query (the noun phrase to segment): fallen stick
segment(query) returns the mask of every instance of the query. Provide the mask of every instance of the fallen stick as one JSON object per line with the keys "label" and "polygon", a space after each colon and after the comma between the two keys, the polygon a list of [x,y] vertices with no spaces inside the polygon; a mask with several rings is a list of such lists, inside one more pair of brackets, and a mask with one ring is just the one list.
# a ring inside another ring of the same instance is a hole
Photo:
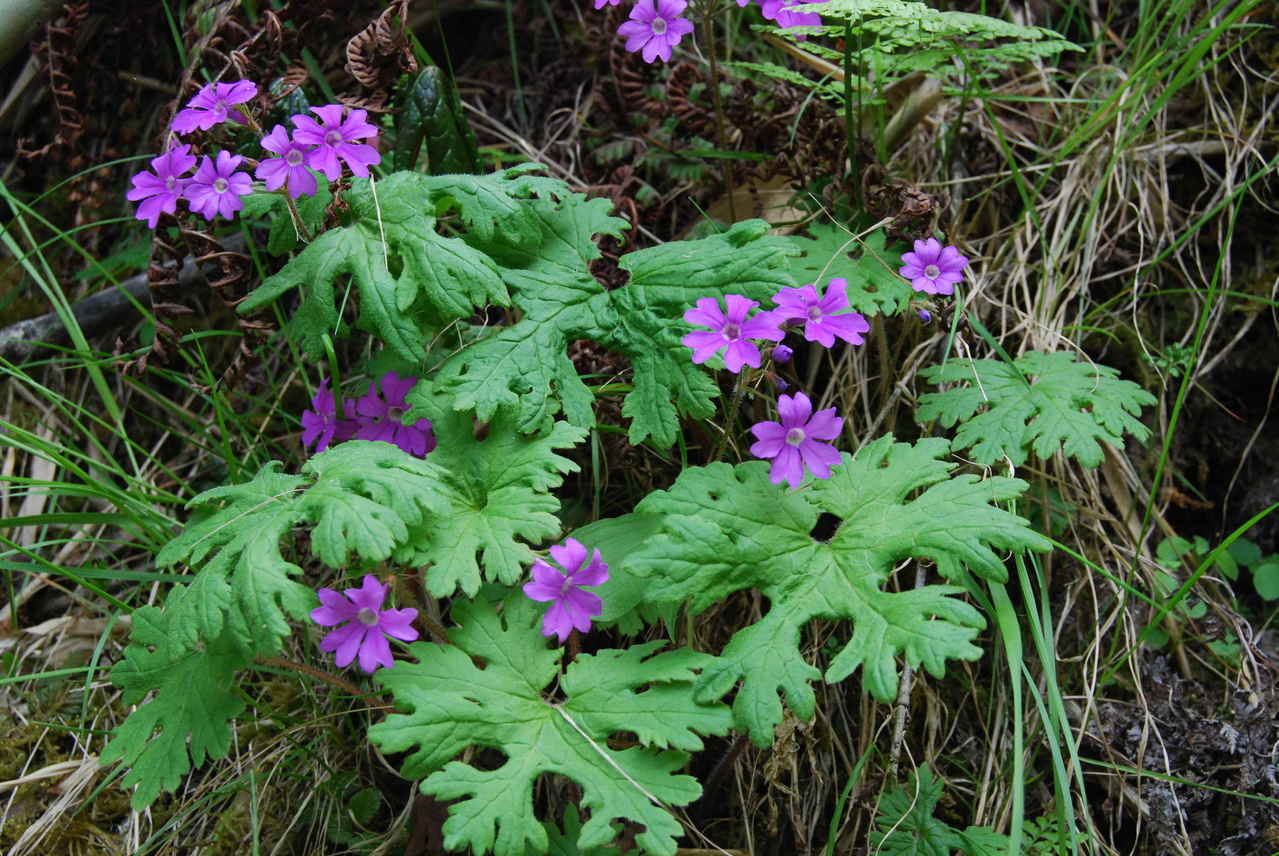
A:
{"label": "fallen stick", "polygon": [[[72,307],[75,320],[87,337],[94,336],[133,318],[136,310],[135,302],[149,309],[151,301],[146,274],[142,273],[129,278],[118,285],[77,301]],[[63,321],[56,312],[17,322],[0,330],[0,358],[19,364],[32,358],[42,346],[65,342],[68,337]],[[193,258],[186,258],[179,273],[179,287],[191,287],[202,281],[215,269],[211,260],[208,274],[197,266]],[[223,246],[229,251],[241,253],[244,249],[243,235],[227,236]]]}

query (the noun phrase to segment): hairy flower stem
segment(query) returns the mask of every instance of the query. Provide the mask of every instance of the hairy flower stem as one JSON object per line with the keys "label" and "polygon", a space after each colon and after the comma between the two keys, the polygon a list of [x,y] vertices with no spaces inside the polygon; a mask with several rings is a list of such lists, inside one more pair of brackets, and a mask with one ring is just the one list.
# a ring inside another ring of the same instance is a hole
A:
{"label": "hairy flower stem", "polygon": [[[308,665],[276,656],[258,657],[257,662],[262,665],[300,673],[314,678],[329,684],[353,697],[362,698],[377,695],[362,690],[357,686],[343,679],[323,670],[312,667]],[[382,710],[392,710],[394,706],[385,704],[372,704],[369,709]]]}
{"label": "hairy flower stem", "polygon": [[871,321],[873,331],[872,335],[876,341],[879,360],[880,382],[879,396],[880,406],[887,408],[887,416],[885,428],[886,432],[892,433],[894,429],[897,409],[890,406],[890,395],[895,374],[890,367],[897,364],[890,362],[883,316],[875,315]]}
{"label": "hairy flower stem", "polygon": [[[428,609],[421,597],[430,597],[423,592],[420,594],[413,585],[399,585],[396,592],[418,612],[416,621],[424,626],[440,645],[449,645],[448,630],[430,614],[433,610]],[[432,600],[431,606],[435,606],[438,611],[438,605]]]}
{"label": "hairy flower stem", "polygon": [[733,434],[737,416],[739,412],[742,399],[745,392],[747,380],[747,371],[744,366],[737,378],[731,398],[724,425],[724,432],[711,457],[710,462],[718,461],[727,447],[731,442],[730,438]]}
{"label": "hairy flower stem", "polygon": [[[715,115],[716,147],[722,152],[727,151],[724,127],[724,113],[722,105],[719,84],[720,80],[718,67],[716,33],[711,13],[709,9],[702,19],[710,68],[710,84]],[[728,204],[730,222],[737,222],[732,181],[731,161],[725,158],[721,160],[722,179]]]}

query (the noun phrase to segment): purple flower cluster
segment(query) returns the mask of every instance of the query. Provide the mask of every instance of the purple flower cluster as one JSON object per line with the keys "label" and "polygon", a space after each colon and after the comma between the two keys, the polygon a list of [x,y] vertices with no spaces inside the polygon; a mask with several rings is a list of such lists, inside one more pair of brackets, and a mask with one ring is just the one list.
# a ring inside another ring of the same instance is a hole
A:
{"label": "purple flower cluster", "polygon": [[[367,111],[356,108],[346,115],[343,105],[331,104],[310,108],[320,119],[304,114],[292,115],[293,135],[278,124],[259,141],[264,150],[274,156],[258,161],[254,174],[270,192],[286,186],[291,199],[316,194],[318,187],[314,169],[331,181],[340,179],[344,162],[354,176],[369,177],[368,167],[381,161],[375,146],[359,141],[376,139],[379,130],[367,121]],[[141,202],[135,216],[154,229],[161,213],[175,214],[179,200],[187,200],[191,210],[212,221],[217,215],[229,220],[244,206],[241,197],[253,191],[252,176],[238,169],[245,157],[222,150],[204,157],[193,175],[185,175],[198,161],[184,142],[151,161],[151,170],[134,174],[127,199]],[[180,136],[196,131],[207,131],[225,122],[249,125],[252,121],[236,107],[257,97],[258,87],[250,81],[215,83],[204,86],[173,119],[170,129]]]}
{"label": "purple flower cluster", "polygon": [[[832,278],[823,294],[819,294],[814,283],[797,288],[785,287],[771,298],[778,308],[746,317],[759,304],[740,295],[725,295],[726,313],[714,298],[701,298],[696,301],[696,308],[685,311],[684,320],[690,324],[708,327],[707,331],[697,330],[685,335],[681,341],[693,351],[692,361],[700,365],[723,349],[726,368],[738,374],[745,364],[758,369],[761,364],[761,352],[753,340],[781,341],[784,337],[783,327],[802,324],[805,339],[831,348],[837,338],[854,345],[864,344],[863,334],[870,330],[869,324],[860,313],[849,311],[846,279]],[[773,351],[774,362],[785,363],[793,353],[789,347],[780,344]]]}
{"label": "purple flower cluster", "polygon": [[[864,316],[850,309],[845,278],[832,278],[823,292],[819,292],[815,283],[783,288],[771,298],[777,308],[747,317],[759,304],[740,295],[725,295],[726,313],[714,298],[701,298],[684,315],[684,321],[710,329],[692,331],[680,340],[693,351],[692,361],[700,365],[723,350],[725,367],[738,374],[746,364],[759,369],[763,358],[754,340],[781,342],[785,327],[802,325],[805,340],[830,348],[837,338],[853,345],[865,344],[863,336],[871,328]],[[750,427],[757,440],[749,449],[756,457],[773,460],[769,479],[776,484],[784,480],[792,488],[798,487],[807,468],[817,478],[829,478],[832,467],[840,464],[840,453],[828,441],[838,437],[843,426],[833,407],[813,413],[811,400],[801,391],[792,396],[782,395],[778,399],[779,422],[763,421]],[[788,362],[794,352],[787,345],[777,344],[770,355],[775,364]],[[775,381],[779,390],[786,390],[787,384],[778,376]]]}
{"label": "purple flower cluster", "polygon": [[302,412],[302,444],[316,453],[326,450],[330,445],[352,439],[389,442],[415,457],[424,457],[436,448],[437,443],[430,419],[420,419],[411,425],[403,424],[402,417],[407,408],[406,395],[418,381],[416,377],[402,377],[390,370],[378,381],[369,385],[367,393],[358,399],[343,399],[340,403],[328,386],[327,380],[321,383],[311,403],[311,409]]}
{"label": "purple flower cluster", "polygon": [[[625,50],[640,53],[645,62],[651,63],[658,59],[669,62],[674,47],[695,28],[693,23],[683,16],[688,4],[685,0],[638,0],[630,11],[628,20],[619,26],[618,34],[626,38]],[[802,0],[758,0],[764,17],[783,28],[820,24],[820,16],[816,14],[796,12],[788,8]],[[621,0],[593,0],[597,10],[610,5],[618,5]],[[739,6],[746,6],[752,0],[737,0]]]}

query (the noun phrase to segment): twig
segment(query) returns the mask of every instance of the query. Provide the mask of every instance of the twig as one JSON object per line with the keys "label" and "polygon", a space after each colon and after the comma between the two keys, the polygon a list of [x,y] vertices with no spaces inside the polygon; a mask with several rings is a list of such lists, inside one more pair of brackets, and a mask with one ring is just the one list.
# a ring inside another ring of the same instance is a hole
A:
{"label": "twig", "polygon": [[[77,323],[87,336],[93,336],[131,319],[137,304],[149,309],[151,300],[145,272],[129,278],[115,287],[92,295],[77,302],[71,307]],[[42,346],[66,341],[67,332],[56,312],[14,323],[0,330],[0,358],[19,363],[31,359]],[[190,287],[217,273],[217,266],[210,261],[202,270],[190,257],[185,260],[179,273],[179,286]],[[223,243],[228,252],[243,252],[245,245],[243,235],[231,235]]]}
{"label": "twig", "polygon": [[[903,669],[898,695],[894,707],[894,730],[890,746],[889,772],[888,781],[896,781],[898,777],[898,765],[904,741],[906,722],[913,685],[913,669],[907,661]],[[922,564],[916,563],[915,589],[922,589],[925,584],[925,572]]]}

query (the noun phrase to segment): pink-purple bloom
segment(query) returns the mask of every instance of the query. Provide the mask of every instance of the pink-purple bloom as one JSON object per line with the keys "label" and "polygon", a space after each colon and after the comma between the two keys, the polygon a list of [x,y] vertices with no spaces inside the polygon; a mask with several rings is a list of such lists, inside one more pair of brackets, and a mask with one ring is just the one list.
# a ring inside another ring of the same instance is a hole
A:
{"label": "pink-purple bloom", "polygon": [[796,392],[794,396],[781,395],[778,399],[779,422],[766,421],[755,424],[750,429],[758,440],[750,448],[751,454],[764,459],[773,459],[769,480],[775,484],[785,480],[793,490],[803,481],[805,467],[818,479],[830,478],[831,467],[841,464],[840,453],[827,441],[837,439],[842,429],[842,418],[836,416],[834,407],[813,413],[811,400],[802,392]]}
{"label": "pink-purple bloom", "polygon": [[315,147],[306,152],[306,165],[321,172],[331,181],[340,178],[342,170],[341,161],[345,161],[354,175],[360,177],[369,177],[368,166],[379,164],[382,158],[374,146],[355,141],[377,137],[378,129],[367,121],[367,110],[353,109],[347,117],[343,117],[344,107],[338,103],[311,108],[320,118],[320,122],[304,114],[294,115],[291,120],[295,127],[293,138],[296,144]]}
{"label": "pink-purple bloom", "polygon": [[639,0],[631,10],[629,19],[619,27],[618,33],[627,39],[625,49],[632,52],[640,51],[644,61],[651,63],[658,58],[668,62],[671,58],[672,48],[681,41],[682,36],[692,32],[695,25],[681,16],[687,6],[686,0]]}
{"label": "pink-purple bloom", "polygon": [[205,86],[188,102],[187,107],[176,114],[171,124],[172,130],[179,134],[185,134],[197,129],[207,130],[227,120],[242,124],[248,123],[246,117],[232,106],[249,101],[257,95],[257,86],[253,82],[242,80],[232,83],[212,83]]}
{"label": "pink-purple bloom", "polygon": [[143,200],[138,207],[135,217],[140,220],[146,220],[148,227],[154,229],[161,213],[175,214],[178,201],[181,197],[189,179],[181,176],[196,164],[196,157],[189,154],[190,145],[182,144],[150,161],[152,172],[142,171],[132,177],[133,188],[127,193],[127,198],[132,201]]}
{"label": "pink-purple bloom", "polygon": [[326,378],[321,382],[311,403],[312,409],[304,411],[301,416],[301,422],[303,427],[302,440],[304,447],[315,446],[315,453],[323,452],[334,442],[343,442],[353,437],[357,426],[353,418],[354,404],[349,400],[343,401],[343,408],[347,419],[338,419],[337,402]]}
{"label": "pink-purple bloom", "polygon": [[775,363],[782,364],[789,362],[793,355],[793,349],[783,344],[780,344],[774,347],[771,355],[772,359]]}
{"label": "pink-purple bloom", "polygon": [[914,290],[932,294],[949,295],[953,293],[953,285],[962,280],[962,271],[969,261],[954,246],[943,246],[934,238],[914,241],[914,252],[908,252],[902,255],[903,266],[899,268],[899,274],[911,281]]}
{"label": "pink-purple bloom", "polygon": [[550,553],[558,568],[539,558],[532,565],[532,581],[523,585],[523,593],[536,602],[552,602],[543,620],[543,635],[547,637],[555,635],[561,644],[566,641],[572,629],[584,632],[590,629],[591,620],[602,613],[602,602],[598,595],[582,590],[586,586],[599,586],[608,580],[608,568],[597,547],[589,557],[587,548],[575,539],[569,537],[564,544],[550,547]]}
{"label": "pink-purple bloom", "polygon": [[360,588],[350,588],[341,593],[324,587],[317,591],[322,606],[311,611],[311,620],[322,626],[341,625],[326,635],[319,645],[324,652],[336,652],[336,665],[345,668],[358,656],[360,670],[370,674],[379,667],[391,667],[394,663],[387,635],[410,643],[420,636],[411,623],[418,615],[414,608],[382,609],[389,586],[381,583],[373,575],[367,574]]}
{"label": "pink-purple bloom", "polygon": [[409,408],[405,397],[418,381],[416,377],[400,377],[395,371],[389,371],[378,382],[370,384],[367,394],[359,399],[355,405],[357,425],[354,436],[359,439],[388,442],[417,457],[424,457],[437,446],[433,432],[433,425],[429,419],[420,419],[410,426],[402,423],[403,413]]}
{"label": "pink-purple bloom", "polygon": [[[800,26],[817,26],[821,24],[821,17],[818,13],[793,11],[790,7],[798,4],[802,0],[759,0],[762,15],[765,19],[773,21],[779,27],[785,29]],[[739,6],[747,6],[752,0],[736,0]],[[795,36],[802,40],[807,37],[803,35]],[[822,0],[812,0],[812,2],[822,2]]]}
{"label": "pink-purple bloom", "polygon": [[206,156],[184,189],[183,195],[189,201],[191,209],[211,222],[218,214],[229,220],[244,206],[240,197],[252,191],[252,179],[247,173],[235,171],[244,158],[221,149],[215,159]]}
{"label": "pink-purple bloom", "polygon": [[291,138],[283,126],[277,124],[261,141],[262,148],[278,156],[261,160],[255,172],[257,177],[264,180],[267,190],[274,191],[286,183],[290,197],[296,199],[305,195],[314,195],[317,191],[316,177],[306,165],[306,158],[312,147],[302,144]]}
{"label": "pink-purple bloom", "polygon": [[[821,26],[821,17],[818,13],[793,11],[789,7],[797,4],[797,0],[761,0],[761,11],[764,18],[775,22],[778,27],[785,29],[801,26]],[[800,35],[796,38],[805,39],[805,35]]]}
{"label": "pink-purple bloom", "polygon": [[778,321],[802,321],[804,325],[804,336],[807,341],[815,341],[828,348],[832,346],[836,337],[854,345],[864,344],[862,334],[868,332],[871,326],[859,312],[841,312],[850,308],[846,295],[847,281],[842,278],[831,278],[823,296],[818,294],[814,283],[797,288],[785,287],[772,298],[779,308],[771,312]]}
{"label": "pink-purple bloom", "polygon": [[759,304],[742,296],[731,294],[724,297],[728,313],[721,311],[718,301],[713,298],[699,298],[694,309],[687,310],[682,317],[690,324],[708,327],[710,331],[694,331],[684,336],[680,342],[693,350],[692,361],[697,364],[703,363],[726,347],[724,358],[727,369],[737,374],[745,364],[757,368],[762,364],[759,348],[749,339],[758,339],[779,342],[785,337],[770,312],[760,313],[749,319],[745,316]]}

